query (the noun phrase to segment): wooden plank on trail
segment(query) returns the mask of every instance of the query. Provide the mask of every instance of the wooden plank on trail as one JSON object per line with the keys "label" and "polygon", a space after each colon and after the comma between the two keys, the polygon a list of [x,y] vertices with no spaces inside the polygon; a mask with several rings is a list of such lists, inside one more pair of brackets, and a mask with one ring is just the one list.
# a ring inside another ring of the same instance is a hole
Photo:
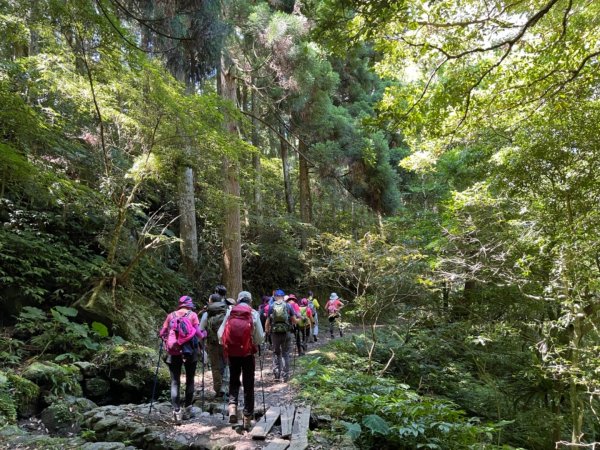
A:
{"label": "wooden plank on trail", "polygon": [[281,434],[283,438],[289,438],[292,434],[292,426],[294,417],[295,407],[294,405],[286,405],[281,408]]}
{"label": "wooden plank on trail", "polygon": [[289,446],[290,445],[289,441],[280,439],[275,439],[266,446],[263,450],[286,450]]}
{"label": "wooden plank on trail", "polygon": [[310,406],[305,407],[298,407],[296,410],[293,427],[293,432],[291,438],[289,450],[305,450],[308,446],[308,439],[307,435],[310,419]]}
{"label": "wooden plank on trail", "polygon": [[280,415],[280,407],[275,407],[273,406],[268,409],[266,413],[261,419],[257,421],[254,427],[251,432],[252,439],[265,439],[267,435],[279,417]]}

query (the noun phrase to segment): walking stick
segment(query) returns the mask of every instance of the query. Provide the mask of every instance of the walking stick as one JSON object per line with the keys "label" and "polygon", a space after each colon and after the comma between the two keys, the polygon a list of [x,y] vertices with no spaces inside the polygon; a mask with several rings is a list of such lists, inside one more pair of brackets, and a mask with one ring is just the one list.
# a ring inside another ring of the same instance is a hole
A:
{"label": "walking stick", "polygon": [[266,410],[265,395],[264,390],[263,369],[263,360],[262,343],[259,347],[259,363],[260,367],[261,385],[262,392],[263,406],[263,412],[266,423]]}
{"label": "walking stick", "polygon": [[201,402],[202,410],[204,413],[205,409],[205,341],[203,341],[202,344],[202,391]]}
{"label": "walking stick", "polygon": [[153,387],[151,399],[151,402],[148,415],[149,413],[150,415],[152,410],[155,394],[155,392],[157,384],[158,374],[161,356],[163,348],[163,341],[161,338],[159,347],[158,358],[155,374]]}

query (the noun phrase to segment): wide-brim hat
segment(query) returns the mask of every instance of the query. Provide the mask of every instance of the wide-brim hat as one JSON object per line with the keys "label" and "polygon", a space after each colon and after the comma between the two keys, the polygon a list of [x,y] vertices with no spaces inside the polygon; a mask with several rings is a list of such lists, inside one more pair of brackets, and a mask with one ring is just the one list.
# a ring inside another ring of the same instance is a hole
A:
{"label": "wide-brim hat", "polygon": [[330,297],[328,298],[331,300],[335,300],[339,298],[337,294],[335,293],[331,293]]}
{"label": "wide-brim hat", "polygon": [[185,295],[179,298],[179,306],[180,308],[185,307],[191,309],[195,309],[195,304],[194,306],[193,299],[189,296],[185,296]]}
{"label": "wide-brim hat", "polygon": [[292,300],[297,301],[297,299],[295,295],[296,294],[289,294],[288,298],[286,299],[288,300]]}

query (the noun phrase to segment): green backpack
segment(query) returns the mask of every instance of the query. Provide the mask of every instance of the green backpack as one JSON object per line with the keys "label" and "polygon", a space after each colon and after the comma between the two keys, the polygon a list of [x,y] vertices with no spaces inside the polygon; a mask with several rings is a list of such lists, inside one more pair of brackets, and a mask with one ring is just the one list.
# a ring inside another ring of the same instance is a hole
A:
{"label": "green backpack", "polygon": [[289,331],[290,327],[290,323],[287,304],[283,303],[279,303],[275,302],[272,306],[272,311],[270,315],[272,324],[272,332],[279,333],[284,333]]}
{"label": "green backpack", "polygon": [[207,343],[212,344],[219,344],[218,335],[218,330],[223,322],[227,311],[227,305],[223,302],[216,302],[209,305],[207,309]]}
{"label": "green backpack", "polygon": [[300,307],[300,318],[297,323],[298,327],[301,328],[306,328],[309,324],[308,318],[307,315],[307,307]]}

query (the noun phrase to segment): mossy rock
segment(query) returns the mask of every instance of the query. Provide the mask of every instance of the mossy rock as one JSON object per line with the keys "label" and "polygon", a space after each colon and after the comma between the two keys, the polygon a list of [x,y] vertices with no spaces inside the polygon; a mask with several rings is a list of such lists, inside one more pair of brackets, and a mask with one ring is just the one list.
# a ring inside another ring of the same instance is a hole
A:
{"label": "mossy rock", "polygon": [[68,396],[55,402],[47,408],[42,411],[41,416],[42,421],[47,429],[52,433],[63,434],[79,432],[84,418],[84,413],[97,407],[97,405],[89,399]]}
{"label": "mossy rock", "polygon": [[82,397],[82,389],[79,381],[82,377],[79,368],[71,365],[65,366],[50,362],[38,362],[36,361],[25,369],[22,376],[39,386],[42,390],[55,396],[71,395],[77,397]]}
{"label": "mossy rock", "polygon": [[84,380],[84,389],[86,396],[92,399],[96,399],[101,400],[110,390],[110,382],[104,378],[96,377],[95,377]]}
{"label": "mossy rock", "polygon": [[[150,396],[154,380],[158,355],[157,351],[151,348],[131,343],[108,346],[102,349],[98,354],[95,362],[100,366],[102,374],[109,379],[114,387],[121,391],[121,401],[126,402],[132,402],[139,401]],[[163,363],[159,370],[157,388],[159,392],[169,386],[170,380],[168,370]]]}
{"label": "mossy rock", "polygon": [[16,423],[17,414],[17,410],[16,405],[11,392],[11,388],[9,383],[8,378],[3,372],[0,372],[0,423],[12,424]]}
{"label": "mossy rock", "polygon": [[147,297],[128,289],[120,288],[113,292],[112,288],[95,289],[79,301],[81,316],[91,321],[97,321],[107,325],[115,335],[120,336],[129,341],[144,343],[156,338],[156,334],[164,319],[166,312],[155,303],[149,301]]}
{"label": "mossy rock", "polygon": [[17,410],[18,416],[23,418],[32,416],[36,414],[40,395],[40,389],[38,385],[27,379],[15,374],[8,374],[8,379],[16,406]]}

